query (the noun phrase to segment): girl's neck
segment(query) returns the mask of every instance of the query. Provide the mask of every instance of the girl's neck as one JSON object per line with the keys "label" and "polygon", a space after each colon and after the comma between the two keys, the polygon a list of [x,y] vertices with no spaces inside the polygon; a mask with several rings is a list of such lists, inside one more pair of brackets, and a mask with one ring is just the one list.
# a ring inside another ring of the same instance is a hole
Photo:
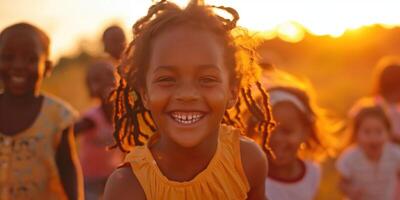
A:
{"label": "girl's neck", "polygon": [[160,170],[169,180],[181,182],[193,180],[195,177],[203,171],[206,170],[213,158],[217,151],[218,141],[218,134],[213,134],[195,147],[191,148],[186,148],[179,145],[169,139],[170,138],[164,137],[165,138],[160,137],[158,141],[151,146],[150,147],[151,152]]}
{"label": "girl's neck", "polygon": [[212,134],[203,141],[198,145],[194,147],[188,148],[182,146],[173,141],[171,141],[168,137],[164,137],[160,136],[158,142],[154,144],[155,151],[163,152],[164,155],[168,155],[171,159],[176,160],[180,160],[184,161],[202,159],[211,159],[215,153],[218,145],[218,134]]}
{"label": "girl's neck", "polygon": [[367,159],[372,162],[375,163],[379,162],[380,158],[381,159],[383,152],[383,148],[380,152],[372,153],[367,153],[364,149],[364,153]]}
{"label": "girl's neck", "polygon": [[304,162],[298,159],[294,161],[285,165],[276,165],[275,166],[273,162],[270,162],[269,172],[268,176],[273,179],[275,179],[279,181],[290,182],[295,182],[301,180],[301,179],[304,175],[306,170]]}

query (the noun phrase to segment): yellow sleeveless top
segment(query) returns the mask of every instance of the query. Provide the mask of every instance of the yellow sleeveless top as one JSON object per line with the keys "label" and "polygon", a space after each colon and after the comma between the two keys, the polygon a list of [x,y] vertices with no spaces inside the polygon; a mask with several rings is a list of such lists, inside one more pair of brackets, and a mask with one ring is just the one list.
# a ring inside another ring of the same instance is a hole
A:
{"label": "yellow sleeveless top", "polygon": [[189,181],[183,182],[171,181],[161,173],[150,151],[148,146],[135,147],[126,157],[125,162],[130,164],[132,170],[142,187],[148,200],[174,199],[175,200],[188,199],[193,200],[218,199],[241,200],[246,199],[250,188],[246,175],[242,166],[240,150],[240,131],[230,126],[221,125],[219,133],[219,139],[216,152],[205,170],[199,173],[196,177]]}
{"label": "yellow sleeveless top", "polygon": [[40,112],[34,123],[27,129],[13,136],[8,136],[0,132],[0,200],[37,200],[41,199],[54,200],[66,200],[67,198],[62,185],[55,159],[56,150],[60,141],[62,131],[66,128],[72,125],[76,116],[76,112],[67,104],[57,99],[45,95]]}

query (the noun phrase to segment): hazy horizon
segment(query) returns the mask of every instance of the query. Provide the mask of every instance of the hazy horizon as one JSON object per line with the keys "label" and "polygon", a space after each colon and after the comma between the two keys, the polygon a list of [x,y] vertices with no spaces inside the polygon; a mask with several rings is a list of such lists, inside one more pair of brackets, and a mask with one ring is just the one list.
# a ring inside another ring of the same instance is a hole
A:
{"label": "hazy horizon", "polygon": [[[388,0],[379,1],[375,0],[365,1],[355,0],[349,1],[319,0],[305,0],[300,2],[289,0],[274,1],[270,0],[248,0],[244,1],[214,0],[207,0],[209,4],[231,6],[238,10],[241,17],[238,24],[252,30],[263,31],[274,37],[278,35],[288,35],[288,41],[298,41],[305,30],[299,30],[298,22],[310,32],[317,35],[326,35],[339,36],[347,29],[354,29],[364,25],[381,24],[388,27],[400,25],[400,12],[396,12],[400,2]],[[145,15],[147,8],[151,5],[151,1],[125,0],[87,0],[83,1],[75,0],[64,1],[58,0],[12,0],[0,0],[0,30],[16,22],[25,21],[39,26],[49,34],[52,40],[52,58],[57,59],[62,55],[75,53],[80,39],[85,38],[92,40],[100,40],[103,29],[108,25],[117,23],[124,27],[129,35],[129,28],[139,17]],[[186,0],[174,0],[180,5],[185,5]]]}

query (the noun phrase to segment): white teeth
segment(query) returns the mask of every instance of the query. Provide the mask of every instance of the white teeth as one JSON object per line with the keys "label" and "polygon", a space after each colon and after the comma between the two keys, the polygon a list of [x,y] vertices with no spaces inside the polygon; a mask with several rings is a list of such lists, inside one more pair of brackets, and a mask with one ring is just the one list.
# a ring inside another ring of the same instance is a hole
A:
{"label": "white teeth", "polygon": [[179,123],[186,124],[191,124],[196,122],[200,120],[203,116],[203,114],[196,112],[197,113],[193,112],[173,112],[172,114],[171,112],[171,117],[176,121]]}

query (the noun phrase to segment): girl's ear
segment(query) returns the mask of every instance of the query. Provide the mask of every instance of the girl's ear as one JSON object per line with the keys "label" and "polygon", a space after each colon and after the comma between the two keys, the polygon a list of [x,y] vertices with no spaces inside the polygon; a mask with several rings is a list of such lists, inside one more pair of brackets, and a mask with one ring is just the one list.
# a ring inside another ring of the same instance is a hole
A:
{"label": "girl's ear", "polygon": [[51,74],[53,69],[53,65],[51,61],[47,60],[46,59],[45,68],[45,74],[44,72],[45,77],[50,77]]}
{"label": "girl's ear", "polygon": [[230,93],[229,99],[227,105],[227,109],[229,109],[235,106],[236,105],[239,93],[237,92],[239,92],[239,88],[236,86],[231,86],[229,93]]}
{"label": "girl's ear", "polygon": [[145,89],[141,88],[139,90],[139,94],[142,99],[143,104],[146,109],[149,110],[149,106],[147,105],[149,105],[149,101],[148,97],[147,92]]}

